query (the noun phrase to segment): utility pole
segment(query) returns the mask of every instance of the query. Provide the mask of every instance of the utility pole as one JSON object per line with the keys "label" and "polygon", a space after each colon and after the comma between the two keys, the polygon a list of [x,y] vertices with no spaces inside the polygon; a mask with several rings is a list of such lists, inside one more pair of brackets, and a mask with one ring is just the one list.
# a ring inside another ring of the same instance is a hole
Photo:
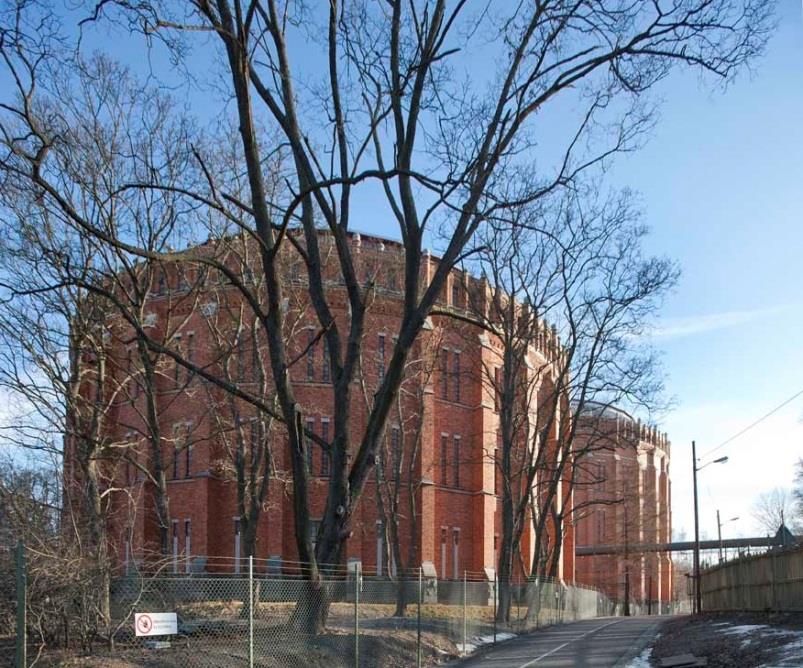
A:
{"label": "utility pole", "polygon": [[720,511],[717,509],[716,513],[717,517],[718,532],[719,554],[719,562],[721,563],[723,560],[723,550],[722,535],[721,531],[722,525],[720,518]]}
{"label": "utility pole", "polygon": [[700,565],[699,524],[698,500],[697,477],[697,472],[696,443],[692,440],[693,470],[693,488],[695,537],[694,558],[694,584],[695,590],[694,613],[698,615],[701,611]]}

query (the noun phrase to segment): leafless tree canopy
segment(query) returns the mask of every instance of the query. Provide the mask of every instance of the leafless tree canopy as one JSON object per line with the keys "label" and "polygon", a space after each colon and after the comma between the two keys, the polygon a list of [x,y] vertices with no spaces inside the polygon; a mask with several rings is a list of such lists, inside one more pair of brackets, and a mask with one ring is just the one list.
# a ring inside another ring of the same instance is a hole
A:
{"label": "leafless tree canopy", "polygon": [[[569,187],[588,170],[602,168],[615,153],[636,148],[653,120],[648,91],[678,65],[728,80],[761,50],[770,29],[772,5],[761,0],[714,0],[482,3],[465,1],[304,3],[273,0],[207,0],[161,3],[104,0],[81,8],[80,37],[96,29],[126,29],[166,55],[189,80],[215,91],[221,120],[202,128],[157,89],[170,77],[152,70],[147,87],[105,55],[83,58],[74,25],[33,0],[3,4],[0,33],[4,88],[0,105],[0,176],[4,222],[34,247],[41,243],[82,289],[101,294],[109,268],[120,272],[140,261],[191,262],[221,273],[240,294],[263,333],[275,406],[208,370],[197,368],[168,342],[151,337],[112,299],[129,326],[145,337],[150,353],[166,355],[283,424],[291,456],[298,551],[315,583],[320,564],[339,563],[353,513],[371,471],[403,378],[407,357],[451,269],[465,257],[481,224]],[[330,356],[335,420],[331,434],[332,476],[314,554],[310,537],[302,421],[289,368],[281,261],[284,253],[296,252],[306,269],[307,297]],[[355,435],[349,428],[372,281],[365,282],[349,235],[365,223],[364,198],[382,202],[375,212],[396,224],[403,243],[404,297],[397,342],[362,431]],[[218,253],[199,253],[194,246],[211,232],[219,240],[242,234],[258,247],[259,293]],[[443,258],[428,283],[421,282],[424,241],[437,230]],[[347,317],[326,283],[327,243],[345,292]],[[77,267],[61,250],[81,247],[84,259]],[[29,287],[7,280],[10,295],[30,294]],[[549,133],[554,140],[547,149],[539,143]],[[159,234],[160,225],[168,225],[175,234]]]}
{"label": "leafless tree canopy", "polygon": [[783,524],[793,532],[800,530],[800,518],[795,505],[794,492],[786,488],[777,487],[770,490],[760,493],[753,503],[751,514],[756,524],[763,533],[773,537]]}

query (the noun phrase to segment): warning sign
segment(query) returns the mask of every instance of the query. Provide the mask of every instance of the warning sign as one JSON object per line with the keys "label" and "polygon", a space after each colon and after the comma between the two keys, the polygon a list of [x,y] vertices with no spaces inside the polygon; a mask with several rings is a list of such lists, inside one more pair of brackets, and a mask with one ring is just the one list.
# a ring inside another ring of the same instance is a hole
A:
{"label": "warning sign", "polygon": [[136,636],[152,636],[177,634],[177,617],[175,612],[169,613],[136,613],[134,621]]}

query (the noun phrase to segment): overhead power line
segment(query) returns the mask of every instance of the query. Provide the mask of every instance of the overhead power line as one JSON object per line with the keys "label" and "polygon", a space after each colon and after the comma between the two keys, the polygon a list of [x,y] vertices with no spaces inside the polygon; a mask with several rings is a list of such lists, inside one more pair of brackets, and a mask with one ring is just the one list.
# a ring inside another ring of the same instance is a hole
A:
{"label": "overhead power line", "polygon": [[701,455],[700,460],[706,458],[713,453],[741,436],[771,416],[802,395],[803,395],[803,390],[800,390],[764,415],[740,431],[730,437],[714,448]]}

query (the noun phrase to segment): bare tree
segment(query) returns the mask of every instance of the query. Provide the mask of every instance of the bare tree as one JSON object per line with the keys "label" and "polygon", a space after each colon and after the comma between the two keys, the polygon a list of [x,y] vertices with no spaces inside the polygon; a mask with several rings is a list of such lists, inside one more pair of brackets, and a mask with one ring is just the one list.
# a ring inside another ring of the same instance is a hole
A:
{"label": "bare tree", "polygon": [[751,513],[754,520],[761,531],[773,536],[782,525],[795,527],[797,514],[795,508],[794,492],[786,488],[776,487],[770,490],[760,493],[753,502]]}
{"label": "bare tree", "polygon": [[[118,18],[171,46],[181,47],[200,34],[211,35],[228,78],[221,83],[234,101],[249,191],[243,200],[226,192],[227,176],[214,173],[202,153],[197,156],[207,186],[184,191],[188,201],[223,216],[245,217],[244,230],[258,245],[267,307],[249,301],[265,333],[271,373],[292,465],[296,540],[315,601],[301,622],[316,631],[322,628],[329,606],[321,594],[319,564],[338,564],[402,380],[407,356],[453,266],[459,262],[480,224],[513,203],[535,202],[619,150],[631,149],[649,123],[643,95],[676,65],[688,65],[727,78],[763,48],[772,8],[762,1],[689,0],[672,3],[523,3],[510,8],[473,12],[466,2],[390,3],[381,6],[329,3],[328,12],[276,0],[241,2],[203,1],[165,5],[98,2],[89,19]],[[75,182],[59,178],[73,134],[59,132],[41,110],[57,109],[56,96],[72,98],[71,77],[54,50],[58,42],[41,33],[37,6],[17,5],[3,19],[2,62],[14,84],[4,104],[2,177],[26,182],[69,225],[144,258],[152,255],[129,237],[99,225],[68,193]],[[284,335],[281,255],[288,243],[304,258],[310,303],[330,352],[334,413],[328,497],[314,552],[310,532],[304,434]],[[396,345],[362,431],[351,432],[353,391],[372,286],[361,283],[361,261],[350,236],[355,196],[379,185],[389,217],[397,222],[404,247],[404,305]],[[538,161],[535,140],[543,113],[559,100],[580,110],[552,168]],[[290,153],[285,200],[272,201],[263,169],[272,146],[266,146],[258,129],[261,118],[273,125]],[[471,67],[461,54],[477,47],[495,48],[496,72],[468,87],[457,69]],[[427,283],[423,282],[422,247],[426,233],[437,223],[448,231],[440,262]],[[320,60],[309,72],[292,60],[292,44],[320,39]],[[325,229],[344,290],[327,288],[319,228]],[[259,399],[219,379],[215,381],[264,412],[273,411]],[[128,184],[141,189],[164,189],[158,175]],[[226,266],[186,250],[181,256],[226,270]],[[179,353],[151,340],[148,345],[190,366]],[[324,80],[322,86],[298,87],[308,74]],[[228,269],[227,276],[247,299],[251,293]],[[188,71],[193,67],[177,47],[174,53]],[[348,316],[340,317],[338,305],[344,294]],[[509,182],[518,183],[514,197],[504,190]],[[299,236],[286,233],[291,224],[299,228]]]}
{"label": "bare tree", "polygon": [[[498,414],[498,452],[496,458],[502,483],[502,540],[499,553],[500,619],[508,618],[510,577],[518,564],[523,573],[558,576],[564,523],[573,515],[572,493],[585,459],[595,451],[612,448],[613,440],[604,429],[590,429],[589,413],[623,401],[650,407],[661,387],[652,355],[637,339],[641,329],[677,276],[672,262],[658,258],[643,258],[639,242],[645,231],[627,193],[613,197],[596,196],[593,187],[558,200],[551,209],[520,210],[512,221],[494,221],[480,237],[484,246],[477,263],[487,280],[488,292],[474,305],[474,317],[500,343],[496,361],[485,365],[483,379],[495,394]],[[527,525],[534,535],[530,564],[520,564],[520,542]]]}

